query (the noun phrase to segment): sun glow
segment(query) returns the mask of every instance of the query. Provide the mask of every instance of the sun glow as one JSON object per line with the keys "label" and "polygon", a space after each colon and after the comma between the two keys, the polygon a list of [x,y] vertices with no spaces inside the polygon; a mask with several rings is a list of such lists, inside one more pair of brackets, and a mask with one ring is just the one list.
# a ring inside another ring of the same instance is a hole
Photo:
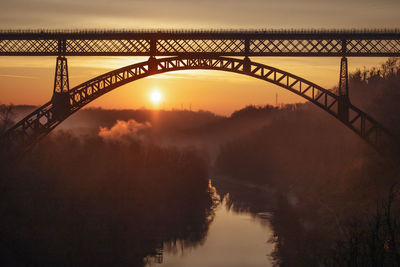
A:
{"label": "sun glow", "polygon": [[161,102],[162,98],[162,93],[158,90],[153,90],[150,94],[150,98],[151,102],[155,105],[157,105]]}

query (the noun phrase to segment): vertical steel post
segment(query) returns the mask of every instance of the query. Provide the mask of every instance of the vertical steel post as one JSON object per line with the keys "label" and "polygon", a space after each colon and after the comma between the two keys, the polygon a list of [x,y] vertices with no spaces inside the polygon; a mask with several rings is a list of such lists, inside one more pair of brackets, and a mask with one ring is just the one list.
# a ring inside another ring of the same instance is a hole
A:
{"label": "vertical steel post", "polygon": [[339,84],[338,95],[343,95],[347,96],[349,95],[348,84],[348,62],[346,57],[342,57],[341,59],[340,72],[340,77]]}
{"label": "vertical steel post", "polygon": [[65,93],[69,92],[69,80],[68,73],[67,58],[63,56],[59,56],[57,57],[55,74],[54,85],[54,90],[53,94],[59,93],[57,94]]}
{"label": "vertical steel post", "polygon": [[148,69],[150,73],[155,73],[157,70],[157,64],[155,56],[156,56],[157,52],[157,39],[153,39],[155,38],[149,40],[150,46],[150,57],[148,61]]}
{"label": "vertical steel post", "polygon": [[251,62],[249,58],[250,50],[250,41],[249,39],[245,39],[244,42],[244,51],[245,55],[243,67],[243,71],[246,73],[250,73],[251,71]]}
{"label": "vertical steel post", "polygon": [[340,76],[338,92],[338,114],[339,118],[343,121],[348,122],[349,118],[349,106],[350,102],[349,97],[348,91],[349,93],[348,82],[348,64],[347,59],[346,57],[342,57],[341,62],[340,72]]}
{"label": "vertical steel post", "polygon": [[67,58],[65,57],[66,49],[66,44],[65,40],[58,40],[58,48],[59,56],[57,57],[56,64],[53,93],[52,102],[54,106],[55,110],[55,116],[61,116],[67,113],[70,109],[69,83],[68,67],[67,62]]}
{"label": "vertical steel post", "polygon": [[348,75],[348,62],[346,56],[346,40],[342,40],[342,51],[343,55],[341,59],[340,68],[340,75],[338,93],[338,113],[339,119],[340,119],[345,122],[349,122],[349,107],[350,103],[349,96]]}

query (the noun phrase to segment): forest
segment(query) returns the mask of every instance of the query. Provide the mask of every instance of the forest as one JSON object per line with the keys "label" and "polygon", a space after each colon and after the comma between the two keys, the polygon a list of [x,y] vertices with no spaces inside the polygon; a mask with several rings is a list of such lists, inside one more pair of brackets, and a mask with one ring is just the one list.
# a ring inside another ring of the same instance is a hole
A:
{"label": "forest", "polygon": [[[291,108],[280,109],[269,124],[248,134],[222,145],[214,166],[216,173],[245,182],[274,188],[277,192],[277,204],[271,220],[275,233],[276,250],[273,256],[276,264],[282,266],[400,266],[400,184],[399,155],[393,155],[389,158],[380,155],[345,127],[310,104],[302,104]],[[381,122],[398,136],[399,132],[400,70],[400,59],[392,58],[378,68],[358,70],[350,75],[349,87],[351,101]]]}
{"label": "forest", "polygon": [[[272,256],[275,266],[400,266],[400,175],[398,154],[389,158],[382,156],[337,120],[310,103],[278,106],[248,106],[225,117],[205,111],[174,110],[170,111],[85,109],[75,114],[22,158],[13,158],[1,151],[0,208],[2,219],[0,226],[0,249],[3,263],[12,264],[17,260],[19,264],[38,266],[81,265],[89,264],[106,265],[117,263],[139,266],[162,257],[162,247],[173,250],[179,247],[199,246],[205,239],[216,203],[209,179],[213,180],[221,196],[230,195],[229,205],[234,209],[255,212],[265,209],[271,210],[270,222],[275,234],[270,241],[276,245]],[[351,102],[381,122],[396,136],[400,136],[400,107],[400,59],[390,58],[382,66],[351,72],[349,84]],[[1,134],[33,107],[4,105],[0,106]],[[245,187],[250,185],[259,189],[257,195],[246,193]]]}

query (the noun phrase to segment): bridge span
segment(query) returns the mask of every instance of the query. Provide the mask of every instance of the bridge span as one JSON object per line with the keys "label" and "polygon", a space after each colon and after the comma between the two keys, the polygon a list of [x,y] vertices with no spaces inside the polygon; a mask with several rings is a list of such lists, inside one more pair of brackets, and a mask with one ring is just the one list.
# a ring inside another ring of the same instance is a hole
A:
{"label": "bridge span", "polygon": [[216,30],[171,30],[153,31],[93,30],[67,31],[47,30],[34,30],[6,31],[2,30],[0,34],[0,56],[57,56],[61,54],[68,56],[175,56],[186,55],[241,56],[335,56],[349,56],[353,57],[376,56],[385,57],[398,56],[400,52],[400,30],[246,30],[232,30],[228,31]]}
{"label": "bridge span", "polygon": [[[387,129],[367,114],[351,104],[349,96],[348,75],[348,57],[383,57],[400,56],[400,30],[292,30],[216,31],[204,30],[182,31],[125,31],[121,30],[107,31],[93,30],[81,31],[34,30],[4,31],[0,32],[0,56],[57,56],[53,94],[51,100],[27,116],[7,131],[1,140],[3,144],[30,147],[46,135],[60,123],[82,107],[106,93],[129,82],[160,73],[178,70],[205,69],[234,72],[270,82],[301,96],[335,117],[380,152],[387,153],[397,147],[398,141]],[[337,92],[333,92],[295,75],[254,61],[250,58],[269,56],[340,57],[339,86]],[[94,78],[70,89],[68,71],[67,56],[147,56],[148,60],[109,72]]]}

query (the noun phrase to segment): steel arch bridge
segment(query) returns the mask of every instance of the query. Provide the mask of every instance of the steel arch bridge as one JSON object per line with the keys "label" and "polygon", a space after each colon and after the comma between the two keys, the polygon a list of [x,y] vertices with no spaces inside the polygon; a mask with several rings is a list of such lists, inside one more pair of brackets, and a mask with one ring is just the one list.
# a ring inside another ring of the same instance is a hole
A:
{"label": "steel arch bridge", "polygon": [[[213,31],[169,32],[56,32],[43,31],[0,32],[0,55],[34,56],[45,55],[57,55],[56,69],[53,96],[51,100],[27,116],[7,131],[2,139],[7,145],[20,146],[25,150],[33,145],[69,116],[90,102],[110,91],[127,83],[156,74],[180,70],[206,69],[232,72],[249,76],[272,83],[288,90],[310,101],[339,120],[379,151],[388,153],[397,142],[385,128],[367,114],[351,104],[349,98],[347,56],[400,56],[400,31],[395,30],[388,32],[382,31],[378,32],[332,31],[328,32],[308,31],[299,31],[217,32]],[[295,75],[269,66],[251,61],[250,56],[342,56],[338,92],[330,91]],[[149,60],[128,66],[101,75],[70,89],[66,55],[149,55]],[[225,56],[244,56],[243,60]],[[157,55],[170,56],[166,58],[156,59]]]}

